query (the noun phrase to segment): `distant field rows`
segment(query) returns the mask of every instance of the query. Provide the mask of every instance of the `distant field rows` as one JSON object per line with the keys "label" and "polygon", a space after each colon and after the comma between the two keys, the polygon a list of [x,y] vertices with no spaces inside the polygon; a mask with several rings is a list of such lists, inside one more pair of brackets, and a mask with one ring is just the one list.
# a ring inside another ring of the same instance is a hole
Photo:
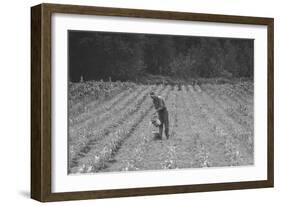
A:
{"label": "distant field rows", "polygon": [[[80,173],[145,170],[213,167],[250,165],[254,163],[253,154],[254,117],[253,110],[253,87],[251,82],[242,82],[244,83],[228,84],[177,85],[176,86],[166,85],[140,85],[128,87],[100,102],[94,98],[92,102],[87,102],[87,108],[73,117],[76,120],[69,123],[69,173]],[[149,123],[154,110],[149,93],[153,91],[164,98],[169,112],[170,130],[170,137],[167,141],[165,135],[161,141],[153,138],[152,131],[158,130]],[[77,87],[72,87],[74,94]],[[78,97],[75,104],[79,104]]]}

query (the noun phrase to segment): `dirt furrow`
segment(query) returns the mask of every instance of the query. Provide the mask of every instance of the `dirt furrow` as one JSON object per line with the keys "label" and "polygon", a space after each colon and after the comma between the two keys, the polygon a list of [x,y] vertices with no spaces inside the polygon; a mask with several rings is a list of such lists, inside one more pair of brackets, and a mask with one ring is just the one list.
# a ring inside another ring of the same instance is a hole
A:
{"label": "dirt furrow", "polygon": [[[188,168],[192,167],[196,161],[194,158],[194,152],[195,146],[193,143],[193,139],[195,136],[194,132],[191,126],[195,124],[195,122],[192,122],[191,112],[189,111],[191,103],[190,104],[190,99],[186,99],[187,94],[185,88],[182,88],[177,97],[176,102],[176,111],[178,123],[175,129],[175,134],[173,139],[171,139],[170,148],[171,148],[167,158],[168,159],[170,158],[173,163],[174,161],[174,168]],[[198,150],[198,148],[195,149]]]}
{"label": "dirt furrow", "polygon": [[178,152],[177,150],[181,143],[181,136],[179,128],[180,123],[181,125],[180,113],[178,112],[179,106],[178,108],[181,91],[181,87],[176,86],[178,87],[174,87],[174,95],[169,99],[168,100],[168,107],[170,111],[170,117],[169,115],[170,123],[170,137],[169,139],[164,146],[162,150],[162,155],[160,155],[160,164],[163,170],[164,169],[177,169],[178,167],[178,155],[177,157]]}
{"label": "dirt furrow", "polygon": [[188,86],[188,92],[187,89],[184,85],[182,89],[183,90],[182,101],[181,103],[185,109],[184,113],[186,122],[186,126],[184,126],[190,130],[189,134],[185,138],[181,150],[186,150],[189,157],[190,162],[186,163],[186,162],[182,165],[178,164],[181,168],[186,167],[199,168],[204,167],[208,167],[218,165],[225,161],[221,151],[216,150],[214,147],[214,141],[216,137],[209,124],[210,120],[208,116],[206,116],[203,109],[200,105],[200,103],[196,97],[201,92],[196,92],[192,86]]}

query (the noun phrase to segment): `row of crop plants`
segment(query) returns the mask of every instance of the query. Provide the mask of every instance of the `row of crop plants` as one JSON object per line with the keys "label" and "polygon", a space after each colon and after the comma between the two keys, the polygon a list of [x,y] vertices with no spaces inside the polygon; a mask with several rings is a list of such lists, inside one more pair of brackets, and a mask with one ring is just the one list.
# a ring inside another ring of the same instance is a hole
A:
{"label": "row of crop plants", "polygon": [[183,96],[182,94],[184,105],[185,110],[184,114],[185,114],[188,126],[185,127],[191,130],[189,137],[189,143],[192,147],[189,147],[189,155],[191,156],[189,166],[193,168],[209,167],[213,166],[213,159],[211,159],[210,154],[213,152],[211,148],[212,146],[211,142],[215,138],[213,133],[208,122],[209,120],[205,113],[206,112],[202,106],[198,96],[202,92],[196,92],[192,86],[188,85],[182,87]]}

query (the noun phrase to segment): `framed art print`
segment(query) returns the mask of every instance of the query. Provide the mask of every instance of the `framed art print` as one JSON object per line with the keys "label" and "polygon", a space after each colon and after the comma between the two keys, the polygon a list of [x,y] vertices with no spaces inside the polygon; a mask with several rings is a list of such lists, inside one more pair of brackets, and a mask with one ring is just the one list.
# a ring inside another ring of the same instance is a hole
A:
{"label": "framed art print", "polygon": [[274,172],[273,161],[274,148],[273,135],[273,18],[268,18],[129,9],[50,4],[41,4],[31,8],[31,120],[31,197],[40,201],[54,201],[196,192],[273,187]]}

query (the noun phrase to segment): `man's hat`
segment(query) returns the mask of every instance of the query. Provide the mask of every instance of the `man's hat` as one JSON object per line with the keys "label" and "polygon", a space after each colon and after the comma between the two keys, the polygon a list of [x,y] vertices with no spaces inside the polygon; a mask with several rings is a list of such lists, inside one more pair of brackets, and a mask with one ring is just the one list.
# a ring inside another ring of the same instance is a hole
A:
{"label": "man's hat", "polygon": [[154,92],[150,92],[150,96],[155,96],[155,93]]}

